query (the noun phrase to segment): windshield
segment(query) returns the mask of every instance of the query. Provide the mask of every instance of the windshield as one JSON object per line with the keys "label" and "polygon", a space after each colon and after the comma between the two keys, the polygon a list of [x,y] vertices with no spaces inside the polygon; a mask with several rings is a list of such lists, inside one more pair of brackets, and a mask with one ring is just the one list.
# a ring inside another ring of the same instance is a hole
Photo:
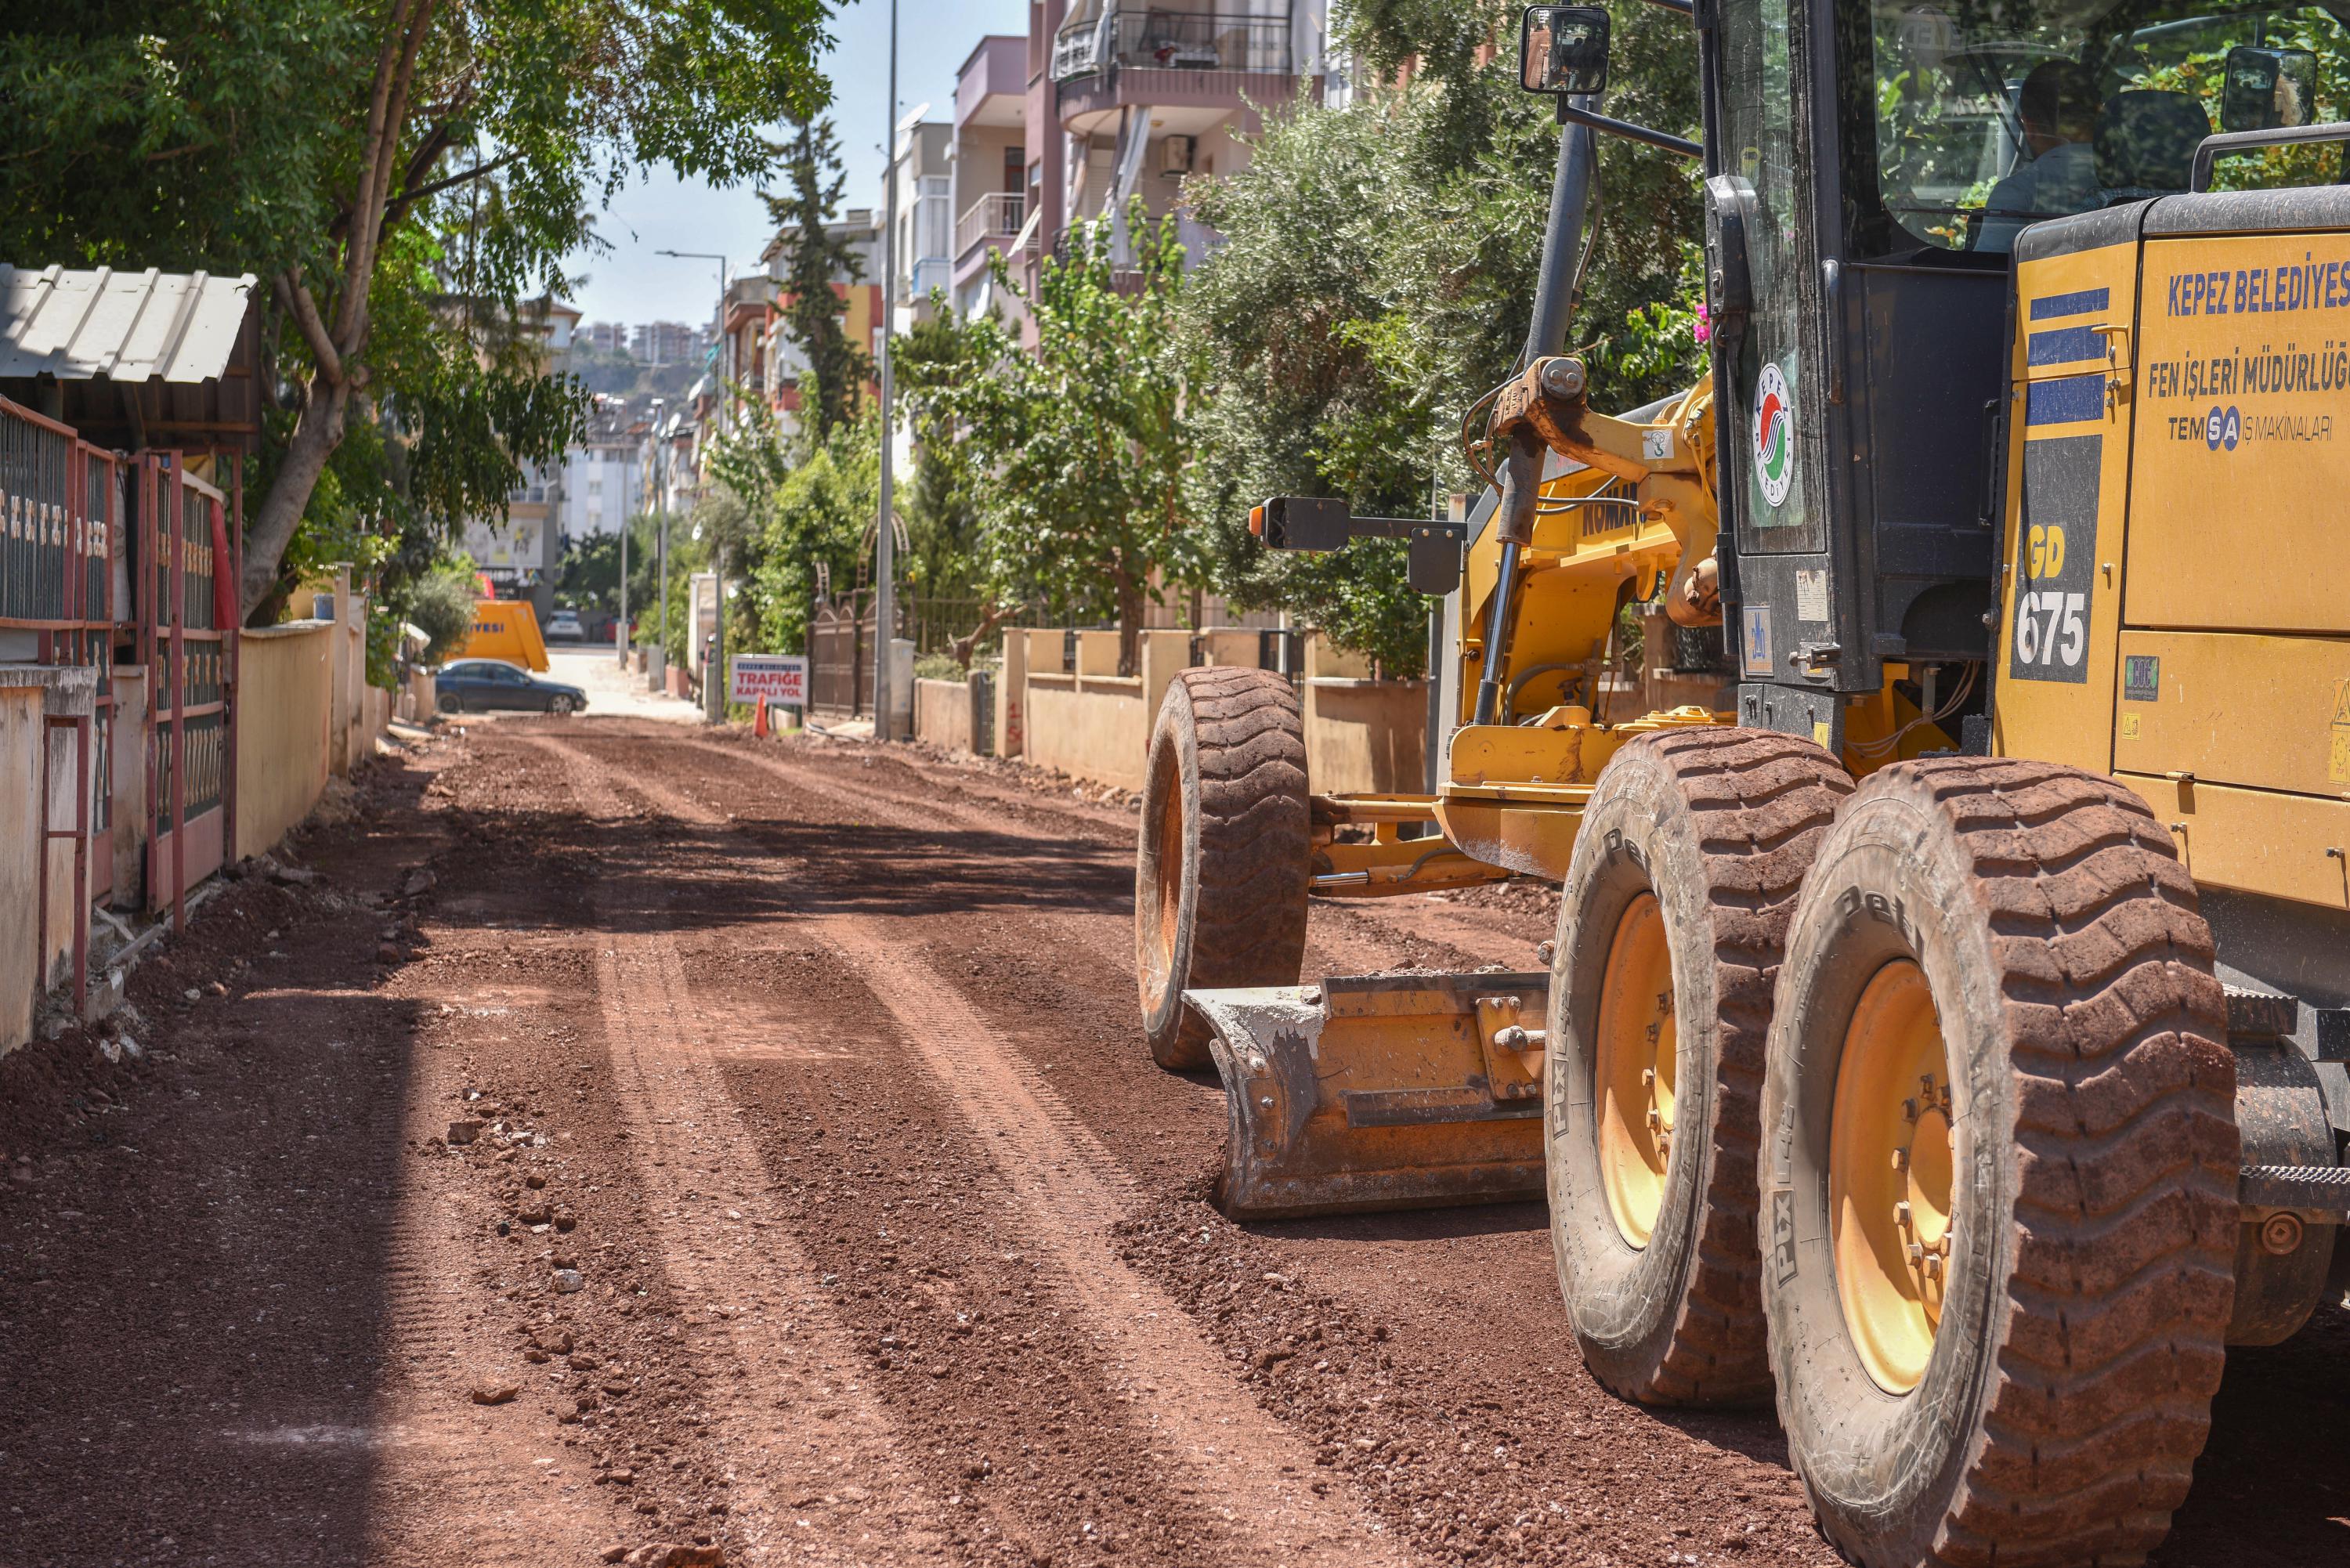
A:
{"label": "windshield", "polygon": [[[2022,226],[2041,219],[2185,190],[2196,145],[2215,130],[2339,119],[2350,103],[2350,36],[2334,11],[2323,7],[2228,11],[2191,5],[2093,0],[1856,0],[1846,36],[1847,55],[1866,50],[1866,69],[1843,72],[1846,193],[1854,251],[1864,255],[1938,250],[2006,254]],[[2274,150],[2218,164],[2215,190],[2331,182],[2342,174],[2341,151],[2329,146]]]}

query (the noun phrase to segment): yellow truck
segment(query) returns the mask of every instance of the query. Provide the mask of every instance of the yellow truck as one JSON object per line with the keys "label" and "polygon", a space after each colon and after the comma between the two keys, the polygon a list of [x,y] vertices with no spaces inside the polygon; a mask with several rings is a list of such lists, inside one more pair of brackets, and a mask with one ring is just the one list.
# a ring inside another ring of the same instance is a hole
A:
{"label": "yellow truck", "polygon": [[[1611,17],[1602,6],[1529,6],[1520,39],[1525,86],[1555,96],[1564,130],[1534,325],[1520,365],[1463,419],[1466,457],[1491,483],[1466,524],[1354,516],[1343,501],[1268,501],[1253,523],[1272,546],[1328,549],[1364,535],[1409,538],[1415,583],[1458,595],[1441,773],[1432,796],[1312,794],[1295,693],[1269,671],[1194,670],[1170,686],[1151,742],[1137,867],[1137,959],[1144,1034],[1163,1065],[1222,1075],[1231,1137],[1219,1199],[1241,1218],[1544,1195],[1567,1319],[1596,1376],[1626,1397],[1682,1406],[1775,1399],[1792,1460],[1830,1541],[1866,1568],[2137,1563],[2160,1542],[2188,1490],[2229,1345],[2277,1343],[2344,1293],[2335,1241],[2350,1197],[2350,187],[2334,182],[2350,125],[2309,123],[2350,70],[2345,14],[2137,0],[1659,0],[1691,19],[1706,118],[1697,143],[1603,114]],[[1565,337],[1596,134],[1623,135],[1702,161],[1711,368],[1692,391],[1620,418],[1593,409]],[[1562,906],[1545,971],[1300,978],[1308,898],[1386,896],[1518,874],[1558,882]],[[1612,714],[1610,631],[1634,603],[1721,630],[1737,683],[1729,707]]]}
{"label": "yellow truck", "polygon": [[530,602],[484,598],[477,601],[471,632],[457,659],[497,659],[543,673],[550,668],[546,649]]}

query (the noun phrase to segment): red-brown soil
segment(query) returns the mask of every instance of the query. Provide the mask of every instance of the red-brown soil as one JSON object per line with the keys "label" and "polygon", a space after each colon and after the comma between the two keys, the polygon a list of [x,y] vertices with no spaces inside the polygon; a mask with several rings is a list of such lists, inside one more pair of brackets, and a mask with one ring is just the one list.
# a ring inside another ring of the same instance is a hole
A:
{"label": "red-brown soil", "polygon": [[[1581,1369],[1534,1205],[1235,1228],[1201,1199],[1223,1137],[1217,1085],[1155,1069],[1139,1038],[1130,960],[1131,810],[995,767],[814,739],[778,743],[596,719],[482,722],[368,774],[356,816],[296,846],[317,884],[234,883],[132,979],[140,1054],[110,1063],[78,1032],[0,1063],[0,1564],[587,1564],[613,1548],[707,1542],[734,1563],[1042,1564],[1827,1564],[1768,1412],[1653,1412],[1610,1398]],[[2350,1560],[2350,1319],[2331,1312],[2292,1345],[2233,1355],[2211,1442],[2164,1564],[2304,1564]],[[1308,971],[1532,961],[1555,901],[1516,884],[1452,898],[1315,909]]]}

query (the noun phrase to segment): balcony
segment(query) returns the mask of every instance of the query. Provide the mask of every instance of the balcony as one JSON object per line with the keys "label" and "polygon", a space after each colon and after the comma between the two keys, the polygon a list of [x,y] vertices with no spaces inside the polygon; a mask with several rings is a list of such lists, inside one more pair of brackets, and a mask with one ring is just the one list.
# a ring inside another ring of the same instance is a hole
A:
{"label": "balcony", "polygon": [[1291,68],[1289,25],[1285,18],[1148,9],[1134,11],[1113,8],[1101,16],[1066,26],[1055,38],[1051,73],[1056,84],[1122,68],[1191,72],[1238,72],[1287,75]]}
{"label": "balcony", "polygon": [[951,263],[948,258],[933,256],[920,259],[913,264],[905,278],[901,303],[920,304],[934,290],[943,291],[950,287],[951,281]]}
{"label": "balcony", "polygon": [[965,210],[957,222],[955,253],[958,258],[964,256],[989,239],[1008,240],[1018,233],[1025,218],[1025,194],[1015,192],[983,193]]}
{"label": "balcony", "polygon": [[1265,108],[1289,100],[1295,89],[1290,25],[1285,18],[1181,11],[1111,9],[1106,15],[1063,28],[1055,42],[1052,62],[1058,119],[1064,129],[1079,135],[1104,134],[1128,108],[1208,111],[1207,124],[1252,104]]}

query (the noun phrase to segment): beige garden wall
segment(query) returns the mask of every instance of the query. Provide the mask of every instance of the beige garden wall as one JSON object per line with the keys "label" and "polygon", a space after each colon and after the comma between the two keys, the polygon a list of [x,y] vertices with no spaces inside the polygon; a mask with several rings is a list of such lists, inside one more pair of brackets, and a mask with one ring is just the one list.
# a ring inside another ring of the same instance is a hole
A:
{"label": "beige garden wall", "polygon": [[[1066,634],[1058,630],[1027,630],[1006,634],[1024,640],[1025,693],[1021,704],[1022,755],[1037,765],[1122,788],[1141,788],[1150,727],[1166,688],[1188,661],[1191,633],[1180,630],[1150,630],[1139,636],[1138,674],[1118,676],[1118,634],[1114,631],[1079,631],[1075,672],[1067,671]],[[1006,658],[1005,681],[1009,685],[1014,659]]]}
{"label": "beige garden wall", "polygon": [[[1150,732],[1167,687],[1198,653],[1201,664],[1256,667],[1261,645],[1255,629],[1212,628],[1197,636],[1180,629],[1144,632],[1138,674],[1118,677],[1117,632],[1076,632],[1075,670],[1069,670],[1069,634],[1056,628],[1007,631],[996,697],[996,752],[1092,781],[1131,789],[1142,786]],[[1374,680],[1360,658],[1339,655],[1318,637],[1307,641],[1302,694],[1312,788],[1326,793],[1421,792],[1427,690],[1425,682]]]}
{"label": "beige garden wall", "polygon": [[913,713],[913,733],[916,739],[951,750],[969,752],[974,748],[971,685],[965,681],[919,678],[914,683]]}
{"label": "beige garden wall", "polygon": [[331,701],[336,672],[335,644],[348,637],[343,628],[326,621],[307,621],[242,632],[240,647],[235,845],[240,856],[266,852],[307,815],[324,791],[330,770],[331,737],[340,705]]}

